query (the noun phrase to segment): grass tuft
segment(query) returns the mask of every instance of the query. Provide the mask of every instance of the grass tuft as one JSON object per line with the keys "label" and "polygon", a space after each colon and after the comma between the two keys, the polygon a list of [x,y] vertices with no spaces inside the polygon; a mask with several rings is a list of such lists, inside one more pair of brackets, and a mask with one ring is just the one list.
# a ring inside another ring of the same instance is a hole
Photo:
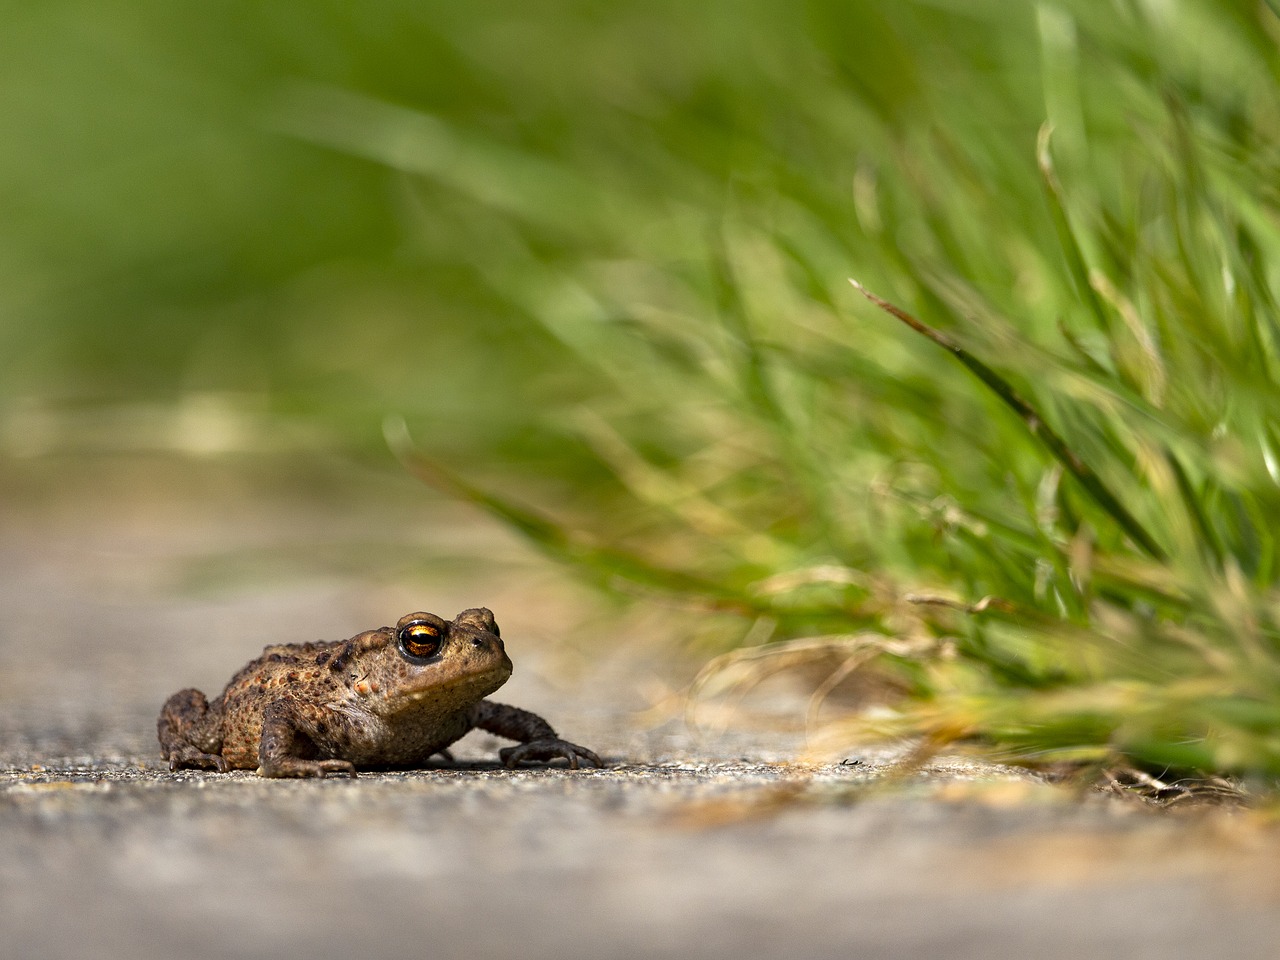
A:
{"label": "grass tuft", "polygon": [[[1280,514],[1277,286],[1280,282],[1280,117],[1269,94],[1280,69],[1269,11],[1209,21],[1220,4],[1187,2],[1185,24],[1136,4],[1116,23],[1085,16],[1086,4],[1047,5],[1033,23],[997,23],[994,8],[978,5],[959,42],[1025,34],[1038,59],[997,45],[991,73],[934,61],[926,20],[949,20],[933,6],[908,4],[888,19],[910,40],[883,53],[902,58],[913,106],[886,107],[887,85],[866,88],[839,70],[756,72],[760,110],[734,116],[733,155],[703,168],[729,120],[684,128],[704,153],[643,136],[632,145],[642,164],[676,171],[686,190],[663,212],[669,227],[608,235],[613,252],[563,261],[531,253],[510,297],[608,384],[582,413],[550,420],[555,429],[583,438],[580,456],[615,479],[608,502],[563,521],[533,520],[506,500],[449,479],[442,483],[603,580],[619,578],[742,616],[745,649],[724,654],[698,679],[698,692],[750,684],[760,665],[841,654],[820,695],[864,670],[880,678],[866,688],[891,691],[835,728],[848,738],[918,736],[933,749],[963,739],[1024,763],[1116,765],[1159,779],[1169,770],[1280,776],[1280,566],[1272,518]],[[903,327],[886,330],[837,289],[851,270],[891,296],[854,288]],[[561,285],[575,290],[570,301],[520,295]],[[570,546],[569,530],[591,531],[591,547]]]}

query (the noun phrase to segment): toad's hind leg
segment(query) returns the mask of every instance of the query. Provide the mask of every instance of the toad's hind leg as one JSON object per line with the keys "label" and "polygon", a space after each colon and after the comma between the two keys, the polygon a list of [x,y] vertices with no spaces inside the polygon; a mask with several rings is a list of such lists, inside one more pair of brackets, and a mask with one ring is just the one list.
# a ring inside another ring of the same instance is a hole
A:
{"label": "toad's hind leg", "polygon": [[212,751],[221,750],[221,740],[218,719],[209,713],[209,704],[204,694],[197,689],[189,688],[174,694],[165,703],[157,722],[157,732],[164,756],[169,762],[171,771],[186,768],[212,768],[225,773],[228,765],[221,755]]}

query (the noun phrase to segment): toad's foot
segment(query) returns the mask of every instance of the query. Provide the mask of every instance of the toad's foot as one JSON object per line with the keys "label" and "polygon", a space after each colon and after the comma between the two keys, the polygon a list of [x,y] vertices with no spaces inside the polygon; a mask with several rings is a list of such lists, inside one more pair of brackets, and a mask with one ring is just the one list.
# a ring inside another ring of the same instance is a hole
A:
{"label": "toad's foot", "polygon": [[549,761],[559,758],[567,759],[570,769],[578,769],[582,763],[589,763],[601,769],[605,765],[595,753],[581,746],[556,738],[544,738],[501,749],[499,755],[502,762],[509,768],[515,767],[518,763],[533,761]]}
{"label": "toad's foot", "polygon": [[293,757],[277,757],[268,762],[263,761],[256,772],[261,776],[271,778],[324,778],[331,773],[352,778],[357,778],[356,768],[350,761],[333,759],[319,761],[305,760]]}
{"label": "toad's foot", "polygon": [[170,747],[168,752],[169,768],[172,773],[182,769],[213,769],[221,773],[227,772],[228,766],[225,760],[221,755],[205,753],[190,745],[183,744]]}

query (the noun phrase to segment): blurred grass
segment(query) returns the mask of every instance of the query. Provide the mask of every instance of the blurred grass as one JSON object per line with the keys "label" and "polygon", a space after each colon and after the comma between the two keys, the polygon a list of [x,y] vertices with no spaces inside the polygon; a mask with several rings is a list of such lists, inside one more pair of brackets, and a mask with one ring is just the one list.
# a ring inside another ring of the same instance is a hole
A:
{"label": "blurred grass", "polygon": [[[979,737],[1024,760],[1078,760],[1280,774],[1276,516],[1280,503],[1276,376],[1280,137],[1276,16],[1266,4],[1217,0],[839,4],[830,0],[465,6],[314,3],[307,9],[56,0],[10,12],[0,43],[0,391],[7,449],[31,455],[75,444],[165,443],[191,453],[281,453],[316,444],[378,458],[384,416],[400,455],[451,492],[483,504],[605,584],[625,583],[741,618],[740,637],[789,645],[815,637],[899,636],[873,664],[914,696],[851,721],[847,736],[923,731],[935,741]],[[850,277],[962,350],[968,365],[860,298]]]}

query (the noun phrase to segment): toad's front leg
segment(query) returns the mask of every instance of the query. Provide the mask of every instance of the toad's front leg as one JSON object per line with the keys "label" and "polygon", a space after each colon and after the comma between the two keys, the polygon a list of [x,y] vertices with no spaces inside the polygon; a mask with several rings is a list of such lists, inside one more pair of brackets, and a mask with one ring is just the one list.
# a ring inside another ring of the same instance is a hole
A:
{"label": "toad's front leg", "polygon": [[259,750],[259,775],[271,778],[299,778],[324,777],[332,773],[356,778],[355,765],[346,760],[336,759],[316,760],[317,746],[306,731],[307,721],[297,702],[291,698],[282,698],[269,704],[264,711]]}
{"label": "toad's front leg", "polygon": [[567,759],[571,769],[577,769],[585,762],[601,768],[605,765],[594,752],[559,738],[549,723],[535,713],[508,705],[482,700],[473,709],[472,720],[474,726],[521,743],[516,746],[504,748],[499,751],[500,759],[508,768],[525,761],[549,761],[559,758]]}

